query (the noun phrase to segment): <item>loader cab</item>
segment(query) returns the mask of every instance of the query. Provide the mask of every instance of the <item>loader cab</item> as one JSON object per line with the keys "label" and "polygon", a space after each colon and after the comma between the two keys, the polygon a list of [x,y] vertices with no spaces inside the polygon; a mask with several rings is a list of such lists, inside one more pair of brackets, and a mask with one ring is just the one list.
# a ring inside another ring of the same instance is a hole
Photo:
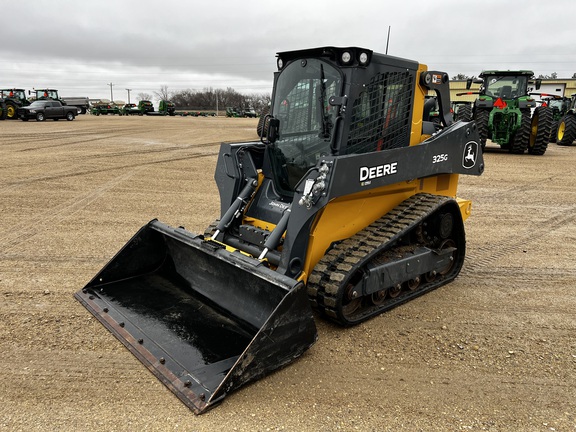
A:
{"label": "loader cab", "polygon": [[329,98],[342,94],[343,74],[334,65],[322,58],[304,58],[297,61],[292,61],[281,69],[277,76],[272,108],[278,129],[277,136],[272,139],[273,143],[270,151],[276,186],[283,194],[291,195],[297,184],[307,171],[316,165],[320,158],[332,154],[331,148],[338,111],[337,107],[330,105]]}
{"label": "loader cab", "polygon": [[26,94],[24,89],[0,89],[0,98],[9,99],[7,98],[18,100],[16,101],[22,102],[22,103],[26,101]]}
{"label": "loader cab", "polygon": [[280,194],[288,198],[292,196],[297,185],[307,172],[315,167],[320,159],[327,156],[366,153],[409,145],[415,80],[419,65],[415,62],[375,53],[369,50],[354,47],[348,48],[326,47],[278,54],[278,70],[275,77],[267,151],[275,187]]}
{"label": "loader cab", "polygon": [[530,71],[520,71],[514,72],[512,71],[500,72],[483,72],[480,76],[484,81],[479,94],[497,98],[497,97],[508,100],[528,95],[528,84],[530,79],[534,74]]}
{"label": "loader cab", "polygon": [[37,100],[51,99],[56,100],[60,100],[58,93],[58,90],[52,89],[34,89],[35,94]]}

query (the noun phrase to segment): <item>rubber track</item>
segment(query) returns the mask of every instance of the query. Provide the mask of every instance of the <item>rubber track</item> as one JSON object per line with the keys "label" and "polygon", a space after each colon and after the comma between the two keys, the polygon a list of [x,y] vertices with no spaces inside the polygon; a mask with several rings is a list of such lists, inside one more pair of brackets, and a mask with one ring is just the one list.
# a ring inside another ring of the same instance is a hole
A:
{"label": "rubber track", "polygon": [[337,309],[341,282],[375,256],[391,246],[397,240],[407,233],[418,223],[424,219],[442,205],[452,199],[448,197],[426,194],[417,194],[406,200],[384,216],[352,237],[337,244],[321,259],[312,272],[308,280],[308,293],[312,306],[328,317],[341,324],[349,325],[361,322],[375,315],[379,314],[437,287],[456,277],[460,268],[454,269],[448,276],[429,283],[421,283],[420,287],[414,291],[403,291],[399,296],[393,299],[389,298],[384,304],[377,306],[371,305],[358,312],[360,317],[351,322],[344,323],[339,320]]}

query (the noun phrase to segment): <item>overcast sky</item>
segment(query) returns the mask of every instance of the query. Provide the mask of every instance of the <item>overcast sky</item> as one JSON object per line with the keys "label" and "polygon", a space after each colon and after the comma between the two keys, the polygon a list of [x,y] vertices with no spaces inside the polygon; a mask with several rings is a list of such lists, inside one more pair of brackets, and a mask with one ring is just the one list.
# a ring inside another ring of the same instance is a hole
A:
{"label": "overcast sky", "polygon": [[189,0],[0,0],[0,88],[58,88],[62,96],[87,96],[91,98],[110,98],[110,82],[114,99],[127,100],[128,88],[134,101],[139,93],[152,93],[166,85],[170,93],[186,89],[223,88],[231,87],[242,93],[270,92],[277,52],[322,46],[359,46],[385,53],[388,27],[391,27],[388,54],[425,63],[429,68],[448,72],[451,77],[456,74],[477,75],[484,69],[531,69],[536,75],[557,72],[559,77],[571,77],[576,71],[576,27],[573,20],[576,3],[572,0],[394,0]]}

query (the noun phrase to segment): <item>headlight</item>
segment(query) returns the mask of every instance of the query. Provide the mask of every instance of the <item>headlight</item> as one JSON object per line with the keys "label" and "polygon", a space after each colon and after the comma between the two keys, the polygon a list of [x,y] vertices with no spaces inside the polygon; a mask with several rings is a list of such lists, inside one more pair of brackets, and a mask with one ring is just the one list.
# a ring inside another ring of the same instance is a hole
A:
{"label": "headlight", "polygon": [[277,64],[278,69],[282,69],[283,67],[283,61],[280,57],[279,59],[278,57]]}
{"label": "headlight", "polygon": [[362,52],[359,57],[359,60],[361,64],[365,65],[368,61],[368,54],[366,52]]}

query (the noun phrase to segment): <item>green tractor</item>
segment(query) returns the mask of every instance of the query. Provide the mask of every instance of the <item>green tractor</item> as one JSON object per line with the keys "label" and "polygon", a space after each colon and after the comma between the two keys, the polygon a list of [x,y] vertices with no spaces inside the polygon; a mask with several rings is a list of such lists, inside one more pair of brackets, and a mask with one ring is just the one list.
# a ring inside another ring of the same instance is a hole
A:
{"label": "green tractor", "polygon": [[239,109],[231,107],[227,107],[226,110],[226,117],[230,117],[237,118],[242,117],[242,115]]}
{"label": "green tractor", "polygon": [[139,109],[138,108],[136,104],[132,103],[125,103],[120,110],[120,115],[143,115]]}
{"label": "green tractor", "polygon": [[26,93],[24,89],[0,89],[0,99],[3,99],[5,106],[0,114],[0,119],[17,119],[17,112],[18,108],[23,107],[30,105],[30,101],[28,101],[26,97]]}
{"label": "green tractor", "polygon": [[451,109],[453,116],[454,121],[462,120],[463,121],[471,121],[473,118],[473,107],[474,103],[466,101],[451,101]]}
{"label": "green tractor", "polygon": [[176,108],[174,103],[170,101],[166,100],[160,100],[159,107],[159,112],[164,115],[175,116],[176,114]]}
{"label": "green tractor", "polygon": [[6,118],[7,113],[6,104],[3,98],[0,98],[0,120],[5,120]]}
{"label": "green tractor", "polygon": [[59,101],[64,105],[65,105],[64,101],[59,97],[58,90],[54,89],[34,89],[35,99],[38,100],[43,100],[50,99]]}
{"label": "green tractor", "polygon": [[571,107],[571,98],[552,94],[542,93],[530,93],[530,95],[536,95],[540,96],[542,105],[547,106],[551,109],[552,115],[552,123],[550,133],[550,142],[557,142],[557,131],[561,120]]}
{"label": "green tractor", "polygon": [[572,145],[576,137],[576,94],[573,94],[570,100],[566,111],[562,118],[559,121],[555,139],[557,144],[563,146]]}
{"label": "green tractor", "polygon": [[424,111],[424,115],[425,121],[429,121],[433,123],[438,131],[441,125],[441,121],[440,108],[438,101],[437,96],[425,95]]}
{"label": "green tractor", "polygon": [[92,108],[90,109],[90,113],[97,116],[102,115],[123,115],[121,110],[119,106],[113,102],[106,100],[101,100],[92,104]]}
{"label": "green tractor", "polygon": [[154,113],[154,107],[152,102],[148,100],[140,100],[138,104],[138,109],[140,110],[142,114],[145,114]]}
{"label": "green tractor", "polygon": [[[537,101],[528,94],[528,85],[534,74],[529,70],[509,71],[488,70],[481,73],[478,79],[469,79],[466,85],[469,90],[473,82],[481,84],[479,92],[468,92],[456,94],[459,96],[467,94],[479,94],[474,104],[472,115],[477,125],[483,150],[488,139],[515,154],[522,154],[527,150],[532,155],[543,155],[547,149],[552,121],[552,112],[550,108],[545,106],[537,106]],[[540,88],[540,80],[536,80],[536,89]],[[535,111],[531,117],[531,109]]]}

